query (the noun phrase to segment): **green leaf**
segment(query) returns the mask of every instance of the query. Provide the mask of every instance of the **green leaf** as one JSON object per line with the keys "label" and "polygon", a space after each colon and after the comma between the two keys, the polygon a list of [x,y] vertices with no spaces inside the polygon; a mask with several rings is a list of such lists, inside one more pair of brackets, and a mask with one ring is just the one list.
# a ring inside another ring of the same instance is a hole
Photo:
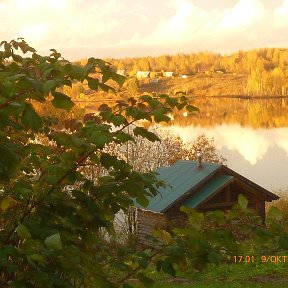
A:
{"label": "green leaf", "polygon": [[111,117],[111,121],[115,126],[119,126],[124,124],[128,122],[127,121],[126,118],[122,115],[114,115]]}
{"label": "green leaf", "polygon": [[118,284],[117,286],[111,282],[107,279],[106,279],[104,275],[98,274],[97,277],[95,277],[93,281],[94,287],[109,288],[116,288],[120,286]]}
{"label": "green leaf", "polygon": [[76,171],[72,171],[70,172],[69,172],[65,178],[67,184],[72,185],[76,182],[77,178],[77,173]]}
{"label": "green leaf", "polygon": [[178,103],[178,98],[174,98],[168,97],[166,99],[167,104],[172,108],[176,107]]}
{"label": "green leaf", "polygon": [[192,105],[187,105],[186,107],[187,111],[191,112],[195,112],[195,111],[199,112],[199,108]]}
{"label": "green leaf", "polygon": [[[18,118],[21,113],[23,113],[24,110],[26,106],[25,103],[16,102],[12,102],[6,107],[6,111],[5,111],[9,116],[9,114],[13,116],[15,119]],[[1,119],[3,122],[3,117],[1,114]],[[9,121],[8,118],[7,120]]]}
{"label": "green leaf", "polygon": [[97,90],[99,85],[99,81],[98,79],[90,78],[88,80],[88,87],[93,90]]}
{"label": "green leaf", "polygon": [[0,210],[6,211],[11,206],[18,201],[15,200],[11,197],[5,197],[1,202],[0,208],[2,209]]}
{"label": "green leaf", "polygon": [[71,140],[72,136],[68,134],[67,134],[64,132],[54,132],[49,135],[51,139],[54,139],[52,140],[56,141],[57,145],[62,146],[62,145],[65,146],[70,146],[68,145],[72,142]]}
{"label": "green leaf", "polygon": [[110,111],[104,111],[102,112],[101,113],[100,111],[99,116],[101,116],[104,121],[110,122],[112,121],[112,117],[114,116],[112,112]]}
{"label": "green leaf", "polygon": [[62,248],[62,244],[61,240],[60,235],[61,234],[58,233],[54,234],[46,238],[44,242],[47,248],[54,250],[61,250]]}
{"label": "green leaf", "polygon": [[12,59],[16,62],[22,63],[23,59],[21,56],[14,54],[12,55]]}
{"label": "green leaf", "polygon": [[213,263],[218,264],[222,261],[223,257],[222,255],[214,251],[211,251],[208,255],[208,260]]}
{"label": "green leaf", "polygon": [[64,94],[59,92],[54,91],[52,94],[54,98],[51,102],[52,103],[54,107],[58,108],[63,109],[69,112],[75,104],[71,99],[71,98]]}
{"label": "green leaf", "polygon": [[102,131],[93,131],[89,136],[87,140],[91,141],[90,142],[95,144],[98,148],[103,149],[104,146],[109,143],[113,140],[113,138],[110,133],[105,132],[105,133]]}
{"label": "green leaf", "polygon": [[137,127],[133,129],[133,132],[135,136],[138,136],[139,135],[149,140],[150,141],[154,142],[156,141],[160,141],[159,137],[153,133],[142,127]]}
{"label": "green leaf", "polygon": [[25,225],[24,225],[20,223],[19,223],[16,229],[17,234],[18,234],[21,239],[26,239],[31,238],[31,234]]}
{"label": "green leaf", "polygon": [[223,224],[226,223],[226,219],[224,211],[218,210],[214,211],[210,211],[206,213],[207,219],[208,219],[219,224]]}
{"label": "green leaf", "polygon": [[139,98],[146,102],[148,102],[152,99],[154,99],[149,95],[141,95]]}
{"label": "green leaf", "polygon": [[1,154],[0,161],[0,181],[8,181],[17,174],[18,169],[20,164],[20,161],[18,155],[7,145],[9,144],[4,144],[0,145],[0,156]]}
{"label": "green leaf", "polygon": [[16,81],[22,78],[28,77],[26,76],[28,75],[21,73],[19,74],[17,74],[9,78],[10,81]]}
{"label": "green leaf", "polygon": [[280,210],[276,207],[273,207],[273,206],[269,209],[268,214],[268,218],[275,219],[277,221],[281,220],[283,217],[283,216]]}
{"label": "green leaf", "polygon": [[129,134],[122,131],[120,132],[119,132],[116,134],[115,135],[117,139],[120,143],[124,143],[130,141],[131,141],[135,142],[133,137]]}
{"label": "green leaf", "polygon": [[80,147],[85,143],[85,140],[81,138],[76,136],[72,136],[71,138],[72,142],[75,146],[79,148]]}
{"label": "green leaf", "polygon": [[154,116],[154,118],[155,122],[159,123],[160,122],[169,122],[171,120],[169,116],[166,115],[167,111],[165,108],[158,108],[160,109],[156,109],[153,114]]}
{"label": "green leaf", "polygon": [[99,83],[99,87],[104,91],[107,93],[112,92],[110,93],[116,94],[116,92],[114,88],[102,83]]}
{"label": "green leaf", "polygon": [[109,167],[114,167],[114,169],[121,170],[123,171],[124,169],[125,171],[129,170],[130,166],[124,161],[120,159],[117,158],[117,156],[110,155],[106,153],[102,153],[100,159],[101,164],[107,169],[111,168]]}
{"label": "green leaf", "polygon": [[98,109],[98,111],[102,112],[111,111],[112,111],[111,107],[110,107],[106,104],[104,103],[100,105]]}
{"label": "green leaf", "polygon": [[56,185],[58,181],[59,177],[60,176],[54,175],[46,175],[48,176],[44,176],[46,177],[44,178],[47,183],[51,185]]}
{"label": "green leaf", "polygon": [[248,202],[247,198],[242,194],[239,194],[238,197],[238,203],[242,210],[245,210],[247,208]]}
{"label": "green leaf", "polygon": [[283,249],[287,250],[288,248],[288,235],[280,235],[279,240],[278,240],[280,248]]}
{"label": "green leaf", "polygon": [[143,283],[145,287],[150,287],[154,284],[154,280],[148,277],[142,273],[138,273],[137,276],[137,277],[141,283]]}
{"label": "green leaf", "polygon": [[205,218],[204,214],[201,212],[196,211],[195,209],[184,206],[181,206],[180,209],[180,211],[185,213],[188,215],[189,225],[191,227],[197,230],[200,230],[202,226],[202,224]]}
{"label": "green leaf", "polygon": [[157,237],[159,239],[166,245],[167,245],[171,244],[172,238],[171,234],[168,232],[164,230],[158,230],[160,229],[153,231],[153,236]]}
{"label": "green leaf", "polygon": [[160,260],[156,263],[156,267],[157,271],[161,271],[162,270],[163,272],[172,276],[175,277],[176,273],[176,272],[172,264],[167,261]]}
{"label": "green leaf", "polygon": [[126,77],[124,76],[119,74],[113,73],[111,77],[119,86],[122,86],[124,83],[126,79]]}
{"label": "green leaf", "polygon": [[127,283],[124,283],[123,286],[123,288],[134,288],[134,287]]}
{"label": "green leaf", "polygon": [[31,254],[33,255],[29,255],[28,258],[31,260],[40,264],[45,262],[45,261],[44,257],[40,254]]}
{"label": "green leaf", "polygon": [[140,194],[136,199],[137,202],[143,207],[147,207],[149,205],[149,201],[147,197],[142,194]]}
{"label": "green leaf", "polygon": [[100,162],[100,160],[97,154],[93,153],[89,158],[91,161],[97,164],[101,163]]}
{"label": "green leaf", "polygon": [[41,127],[42,129],[43,122],[41,118],[35,111],[32,105],[27,103],[24,111],[22,114],[22,120],[21,118],[22,123],[25,127],[30,128],[31,130],[38,131]]}
{"label": "green leaf", "polygon": [[55,80],[48,80],[48,81],[44,83],[43,87],[43,91],[44,95],[50,94],[48,93],[55,88],[56,88],[57,84]]}
{"label": "green leaf", "polygon": [[48,77],[54,69],[53,67],[51,68],[49,68],[43,71],[43,75],[42,76],[44,79]]}

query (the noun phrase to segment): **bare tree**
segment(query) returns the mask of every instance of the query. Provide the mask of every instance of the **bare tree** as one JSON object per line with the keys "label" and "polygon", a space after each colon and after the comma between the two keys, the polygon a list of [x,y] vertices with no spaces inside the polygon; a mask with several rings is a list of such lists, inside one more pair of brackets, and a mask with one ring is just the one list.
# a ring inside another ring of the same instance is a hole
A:
{"label": "bare tree", "polygon": [[112,152],[120,158],[125,159],[135,170],[143,172],[148,171],[153,171],[162,166],[168,166],[174,163],[179,159],[192,160],[196,161],[200,151],[204,162],[218,163],[225,164],[227,160],[222,156],[218,154],[215,147],[213,138],[209,138],[202,134],[198,136],[196,140],[188,143],[185,143],[180,137],[173,134],[168,130],[156,128],[158,129],[152,131],[162,140],[160,141],[151,142],[141,137],[137,137],[135,142],[128,142],[124,145],[120,146],[116,145],[108,147],[109,152]]}

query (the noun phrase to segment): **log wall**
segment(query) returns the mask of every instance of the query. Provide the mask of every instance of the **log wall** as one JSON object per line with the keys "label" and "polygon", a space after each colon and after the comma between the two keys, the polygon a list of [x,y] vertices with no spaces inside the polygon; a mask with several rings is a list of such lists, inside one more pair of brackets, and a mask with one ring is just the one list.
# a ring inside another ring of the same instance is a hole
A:
{"label": "log wall", "polygon": [[137,211],[137,234],[139,243],[145,245],[150,245],[153,243],[147,239],[146,240],[146,236],[152,235],[154,229],[165,229],[167,224],[166,216],[162,213],[155,212],[143,209],[138,208]]}

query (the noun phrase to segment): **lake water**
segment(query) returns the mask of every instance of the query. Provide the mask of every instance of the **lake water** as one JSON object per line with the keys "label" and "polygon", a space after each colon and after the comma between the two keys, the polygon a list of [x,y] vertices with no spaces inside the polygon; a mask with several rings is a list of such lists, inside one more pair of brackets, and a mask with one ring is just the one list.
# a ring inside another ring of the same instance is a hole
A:
{"label": "lake water", "polygon": [[288,128],[256,129],[241,126],[238,124],[226,125],[228,124],[220,124],[210,128],[188,125],[190,126],[182,127],[174,125],[170,128],[185,141],[192,141],[196,139],[198,135],[203,134],[209,137],[213,137],[218,153],[227,159],[227,166],[258,184],[269,190],[276,190],[288,188]]}
{"label": "lake water", "polygon": [[204,100],[195,100],[194,104],[200,108],[200,115],[185,117],[179,113],[170,128],[185,141],[192,141],[196,139],[198,135],[203,134],[209,137],[213,137],[218,152],[227,159],[227,165],[232,169],[267,189],[273,191],[286,190],[288,186],[288,101],[281,99],[250,100],[246,99],[206,99]]}
{"label": "lake water", "polygon": [[[250,99],[226,98],[205,98],[192,100],[193,104],[200,108],[200,113],[186,116],[185,111],[178,112],[174,115],[174,119],[169,127],[174,133],[179,135],[185,141],[192,141],[196,139],[198,135],[204,134],[209,137],[213,137],[218,153],[227,159],[227,165],[232,169],[267,189],[274,191],[284,190],[288,189],[288,100],[284,99],[264,99],[260,100]],[[89,111],[93,111],[89,103],[90,107]]]}

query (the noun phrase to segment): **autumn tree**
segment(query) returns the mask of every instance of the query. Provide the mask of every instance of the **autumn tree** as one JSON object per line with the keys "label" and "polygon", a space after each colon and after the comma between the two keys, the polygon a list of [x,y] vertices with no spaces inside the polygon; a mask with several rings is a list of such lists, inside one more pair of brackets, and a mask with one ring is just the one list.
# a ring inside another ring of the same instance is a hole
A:
{"label": "autumn tree", "polygon": [[159,126],[156,130],[150,130],[161,139],[161,142],[151,142],[142,137],[137,137],[136,142],[132,142],[122,145],[112,146],[108,147],[110,153],[112,153],[125,160],[137,171],[144,172],[153,171],[162,166],[168,166],[180,159],[197,161],[199,152],[201,154],[204,162],[217,163],[226,164],[226,159],[217,153],[213,138],[209,138],[204,135],[200,135],[193,141],[186,143],[179,137],[168,130],[161,129]]}
{"label": "autumn tree", "polygon": [[129,77],[124,84],[124,88],[126,88],[129,94],[129,95],[136,96],[138,92],[139,86],[139,81],[136,76],[131,76],[133,77]]}

